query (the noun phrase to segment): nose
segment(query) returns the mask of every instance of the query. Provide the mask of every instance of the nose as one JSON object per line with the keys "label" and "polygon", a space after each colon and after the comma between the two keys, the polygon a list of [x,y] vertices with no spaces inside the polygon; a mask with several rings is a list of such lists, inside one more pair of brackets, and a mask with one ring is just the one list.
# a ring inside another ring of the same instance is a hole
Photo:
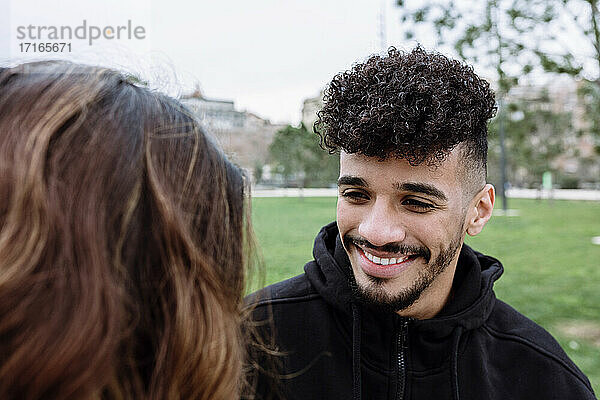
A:
{"label": "nose", "polygon": [[358,227],[358,232],[360,236],[376,246],[382,246],[386,244],[402,242],[406,236],[406,230],[402,223],[395,214],[394,209],[384,201],[376,201],[365,215]]}

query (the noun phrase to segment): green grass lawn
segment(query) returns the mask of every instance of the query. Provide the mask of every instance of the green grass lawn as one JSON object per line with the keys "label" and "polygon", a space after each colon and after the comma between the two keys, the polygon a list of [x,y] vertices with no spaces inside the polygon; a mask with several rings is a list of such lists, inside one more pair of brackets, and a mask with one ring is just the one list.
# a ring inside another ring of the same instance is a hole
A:
{"label": "green grass lawn", "polygon": [[[497,296],[550,331],[559,341],[569,355],[591,380],[596,394],[600,392],[600,246],[591,243],[591,237],[600,235],[600,202],[566,201],[555,201],[551,204],[545,201],[511,199],[510,209],[519,209],[520,217],[494,216],[480,235],[467,239],[467,243],[476,249],[501,260],[505,268],[505,273],[495,286]],[[335,219],[336,198],[255,198],[253,202],[253,222],[266,268],[266,284],[286,279],[303,272],[303,265],[312,258],[312,247],[315,236],[322,226]],[[586,334],[566,333],[563,327],[583,325],[592,326],[592,335],[597,334],[596,338],[586,338]]]}

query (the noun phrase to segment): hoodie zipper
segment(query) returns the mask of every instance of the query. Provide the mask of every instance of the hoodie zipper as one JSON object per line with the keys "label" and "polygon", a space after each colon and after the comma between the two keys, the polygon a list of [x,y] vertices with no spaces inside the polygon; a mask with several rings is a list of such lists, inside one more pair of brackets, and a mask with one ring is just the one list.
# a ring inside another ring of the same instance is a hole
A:
{"label": "hoodie zipper", "polygon": [[400,329],[397,334],[397,354],[398,376],[398,388],[396,400],[402,400],[404,397],[405,390],[406,372],[406,354],[407,342],[408,320],[404,319],[401,323]]}

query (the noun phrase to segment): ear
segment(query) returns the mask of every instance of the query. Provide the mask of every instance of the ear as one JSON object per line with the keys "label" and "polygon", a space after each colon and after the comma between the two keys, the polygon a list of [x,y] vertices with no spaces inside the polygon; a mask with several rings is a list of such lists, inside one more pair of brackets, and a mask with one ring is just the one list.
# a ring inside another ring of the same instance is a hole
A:
{"label": "ear", "polygon": [[493,185],[487,184],[473,199],[469,210],[466,231],[471,237],[480,233],[485,225],[491,217],[495,199],[495,191]]}

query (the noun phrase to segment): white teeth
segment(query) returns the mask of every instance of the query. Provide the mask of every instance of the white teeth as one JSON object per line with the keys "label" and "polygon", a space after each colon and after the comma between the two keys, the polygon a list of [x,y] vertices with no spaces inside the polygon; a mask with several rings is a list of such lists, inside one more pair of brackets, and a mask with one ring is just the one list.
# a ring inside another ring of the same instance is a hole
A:
{"label": "white teeth", "polygon": [[363,250],[364,253],[367,258],[374,263],[382,265],[391,265],[403,262],[409,258],[409,256],[402,257],[396,258],[381,258],[373,255]]}

